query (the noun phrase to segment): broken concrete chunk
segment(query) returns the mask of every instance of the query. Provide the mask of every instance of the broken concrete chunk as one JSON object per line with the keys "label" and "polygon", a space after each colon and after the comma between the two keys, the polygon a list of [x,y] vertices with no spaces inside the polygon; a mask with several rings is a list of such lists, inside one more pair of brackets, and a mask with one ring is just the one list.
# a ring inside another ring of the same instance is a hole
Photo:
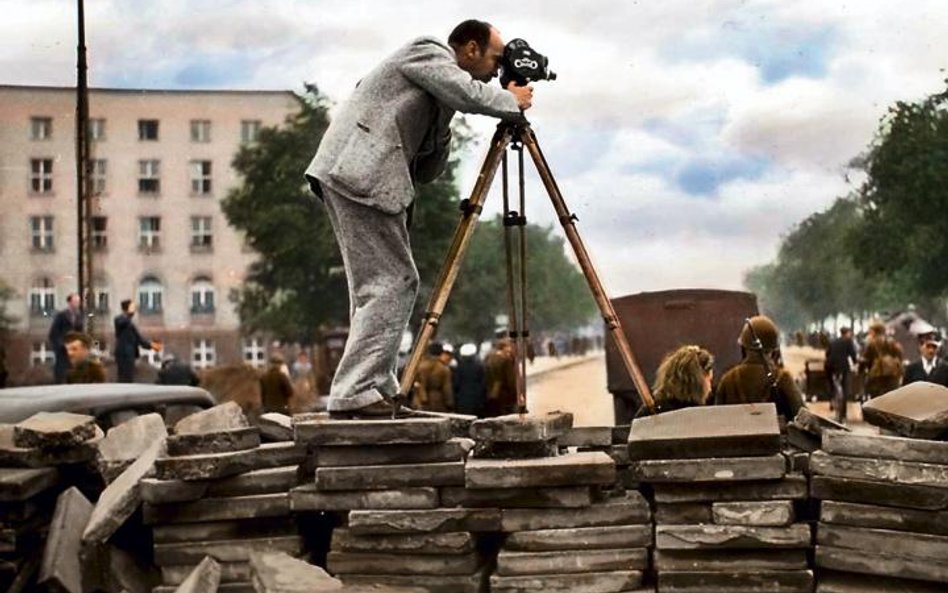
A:
{"label": "broken concrete chunk", "polygon": [[223,453],[257,448],[261,445],[260,433],[258,427],[245,427],[211,432],[192,434],[177,434],[169,436],[167,442],[168,454],[172,456]]}
{"label": "broken concrete chunk", "polygon": [[514,414],[497,417],[479,419],[471,425],[471,437],[478,441],[517,443],[543,442],[555,439],[564,434],[572,428],[573,418],[572,414],[560,412],[552,412],[545,415],[531,415]]}
{"label": "broken concrete chunk", "polygon": [[914,382],[875,398],[863,405],[862,412],[864,419],[869,423],[894,432],[904,437],[926,439],[937,439],[948,435],[948,387],[925,382]]}
{"label": "broken concrete chunk", "polygon": [[518,552],[501,550],[498,556],[496,574],[502,576],[518,576],[564,574],[583,574],[621,570],[645,570],[648,565],[648,551],[644,546],[627,549],[613,549],[575,550],[544,552]]}
{"label": "broken concrete chunk", "polygon": [[362,466],[342,467],[317,467],[315,482],[317,490],[326,491],[380,490],[432,486],[456,486],[465,484],[465,463],[459,462],[401,465]]}
{"label": "broken concrete chunk", "polygon": [[54,468],[0,468],[0,502],[12,502],[25,501],[59,484],[61,479],[60,472]]}
{"label": "broken concrete chunk", "polygon": [[770,403],[685,408],[634,420],[629,438],[630,454],[633,459],[675,459],[770,455],[780,451],[780,431],[775,406]]}
{"label": "broken concrete chunk", "polygon": [[167,430],[163,418],[157,412],[138,416],[110,429],[98,446],[97,465],[107,484],[111,482],[138,458],[144,452],[157,441],[167,437]]}
{"label": "broken concrete chunk", "polygon": [[205,557],[194,569],[180,586],[176,589],[176,593],[217,593],[221,578],[221,570],[220,566],[216,560],[210,557]]}
{"label": "broken concrete chunk", "polygon": [[44,548],[38,583],[50,590],[58,590],[70,593],[82,593],[82,576],[80,560],[81,538],[92,512],[93,506],[77,488],[71,487],[59,496],[49,529],[49,535]]}
{"label": "broken concrete chunk", "polygon": [[307,484],[290,490],[290,504],[293,512],[363,510],[370,509],[381,510],[404,509],[433,509],[439,506],[438,489],[429,487],[407,488],[389,490],[324,492],[318,490],[314,484]]}
{"label": "broken concrete chunk", "polygon": [[776,480],[784,477],[787,472],[787,460],[780,454],[763,457],[742,457],[710,458],[638,460],[629,467],[638,480],[649,483],[668,482],[723,482],[766,480]]}
{"label": "broken concrete chunk", "polygon": [[96,436],[78,445],[53,448],[25,448],[17,447],[14,442],[15,425],[7,424],[0,424],[0,467],[42,468],[63,465],[85,463],[95,458],[97,448],[104,436],[100,428],[96,426]]}
{"label": "broken concrete chunk", "polygon": [[875,435],[829,432],[822,437],[822,448],[824,452],[833,455],[876,459],[881,458],[894,460],[948,465],[948,442]]}
{"label": "broken concrete chunk", "polygon": [[583,452],[562,455],[558,457],[518,460],[505,460],[473,459],[468,461],[465,470],[465,487],[473,489],[496,488],[518,488],[613,484],[616,479],[615,462],[604,452]]}
{"label": "broken concrete chunk", "polygon": [[164,449],[164,439],[154,443],[130,466],[105,488],[95,506],[82,537],[83,542],[102,543],[108,540],[135,511],[141,502],[139,481],[153,471],[155,461]]}
{"label": "broken concrete chunk", "polygon": [[393,534],[402,533],[467,531],[472,532],[491,532],[500,530],[500,511],[496,509],[434,509],[430,510],[379,511],[370,510],[351,511],[348,518],[350,531],[355,534]]}
{"label": "broken concrete chunk", "polygon": [[733,525],[656,525],[656,549],[743,549],[766,548],[807,548],[811,541],[809,525],[800,523],[785,527],[764,527]]}
{"label": "broken concrete chunk", "polygon": [[293,433],[292,420],[290,416],[279,413],[272,412],[260,415],[257,422],[261,435],[265,440],[272,441],[293,441]]}
{"label": "broken concrete chunk", "polygon": [[773,526],[785,526],[793,523],[795,516],[792,501],[756,501],[724,502],[712,503],[712,511],[714,523],[724,525]]}
{"label": "broken concrete chunk", "polygon": [[[610,427],[574,427],[559,436],[557,440],[560,447],[610,447],[613,443],[613,432],[615,427]],[[624,444],[629,439],[625,438],[620,442]]]}
{"label": "broken concrete chunk", "polygon": [[96,426],[94,417],[66,412],[40,412],[14,426],[14,446],[21,448],[58,448],[79,445],[96,437]]}
{"label": "broken concrete chunk", "polygon": [[321,417],[314,419],[294,422],[295,441],[300,444],[307,444],[321,446],[343,446],[442,443],[452,438],[450,421],[445,418],[410,418],[394,420],[336,420]]}
{"label": "broken concrete chunk", "polygon": [[255,590],[259,593],[317,593],[342,590],[343,586],[341,581],[331,576],[321,568],[281,552],[255,551],[250,554],[249,564]]}
{"label": "broken concrete chunk", "polygon": [[828,432],[852,432],[848,426],[836,422],[831,419],[816,414],[807,408],[802,406],[793,420],[792,423],[801,429],[811,434],[819,437]]}
{"label": "broken concrete chunk", "polygon": [[212,433],[250,427],[249,422],[238,403],[231,401],[190,415],[179,421],[174,427],[173,434],[181,435],[186,434],[193,434]]}

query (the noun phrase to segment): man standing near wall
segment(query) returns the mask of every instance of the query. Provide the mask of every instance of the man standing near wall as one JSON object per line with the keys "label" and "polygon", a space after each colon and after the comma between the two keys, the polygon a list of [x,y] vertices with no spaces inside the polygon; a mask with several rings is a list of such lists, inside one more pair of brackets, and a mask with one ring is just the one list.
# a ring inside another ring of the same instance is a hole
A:
{"label": "man standing near wall", "polygon": [[444,171],[449,153],[451,120],[455,112],[478,113],[508,120],[519,120],[532,103],[532,89],[511,83],[506,90],[486,84],[498,73],[505,45],[498,31],[486,22],[468,20],[455,27],[446,44],[431,37],[418,38],[395,52],[360,81],[327,130],[313,160],[305,173],[315,194],[323,199],[346,267],[350,299],[350,333],[331,387],[328,408],[333,417],[381,417],[390,415],[399,384],[395,375],[398,348],[417,294],[418,274],[412,255],[407,228],[408,210],[414,198],[414,184],[431,182]]}
{"label": "man standing near wall", "polygon": [[72,332],[79,333],[83,332],[83,321],[81,309],[81,296],[76,293],[70,293],[67,297],[67,307],[54,316],[48,335],[48,342],[55,355],[54,376],[55,383],[61,384],[66,382],[68,372],[70,368],[70,363],[66,348],[65,337]]}

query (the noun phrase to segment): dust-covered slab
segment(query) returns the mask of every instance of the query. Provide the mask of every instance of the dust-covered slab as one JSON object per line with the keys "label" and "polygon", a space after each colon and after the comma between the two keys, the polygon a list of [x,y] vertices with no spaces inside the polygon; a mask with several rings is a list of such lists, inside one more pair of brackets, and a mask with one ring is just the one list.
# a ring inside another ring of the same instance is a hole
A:
{"label": "dust-covered slab", "polygon": [[661,503],[677,503],[711,501],[774,500],[787,499],[794,500],[805,499],[807,495],[807,479],[801,475],[788,474],[784,479],[777,480],[725,483],[688,484],[684,483],[657,483],[653,485],[655,501]]}
{"label": "dust-covered slab", "polygon": [[812,498],[872,504],[923,510],[941,510],[948,509],[948,488],[866,480],[858,480],[815,475],[811,477],[810,490]]}
{"label": "dust-covered slab", "polygon": [[945,593],[942,585],[928,582],[896,578],[889,578],[875,575],[869,576],[846,572],[821,571],[817,586],[816,593]]}
{"label": "dust-covered slab", "polygon": [[331,576],[321,568],[281,552],[265,551],[256,551],[251,554],[249,564],[254,590],[258,593],[316,593],[342,590],[343,585],[341,581]]}
{"label": "dust-covered slab", "polygon": [[98,446],[97,465],[100,472],[107,483],[112,481],[129,466],[156,441],[166,438],[168,434],[164,421],[160,414],[152,413],[137,416],[110,429]]}
{"label": "dust-covered slab", "polygon": [[888,459],[876,459],[830,455],[823,452],[816,452],[811,455],[810,466],[812,474],[838,478],[877,481],[909,485],[929,486],[939,488],[948,488],[948,465],[901,461]]}
{"label": "dust-covered slab", "polygon": [[651,546],[653,542],[652,525],[614,525],[612,526],[548,529],[516,532],[509,534],[504,547],[509,551],[536,552],[589,550],[598,549],[625,549]]}
{"label": "dust-covered slab", "polygon": [[748,501],[712,503],[712,513],[714,524],[770,526],[785,526],[794,522],[795,516],[793,505],[790,500],[784,501]]}
{"label": "dust-covered slab", "polygon": [[501,515],[498,509],[435,509],[431,510],[413,510],[395,511],[355,510],[349,513],[348,524],[351,532],[357,534],[382,534],[432,532],[452,532],[456,531],[487,532],[500,531]]}
{"label": "dust-covered slab", "polygon": [[93,506],[77,488],[71,487],[59,496],[49,529],[49,533],[43,553],[38,582],[49,590],[58,590],[70,593],[82,593],[82,577],[80,561],[80,554],[82,533],[91,515]]}
{"label": "dust-covered slab", "polygon": [[742,550],[738,553],[728,549],[720,550],[696,549],[698,550],[655,550],[653,562],[655,569],[659,571],[722,571],[727,572],[789,570],[804,570],[808,568],[807,553],[806,549],[766,549]]}
{"label": "dust-covered slab", "polygon": [[457,462],[463,461],[475,444],[471,439],[453,438],[445,442],[425,445],[411,444],[407,445],[335,446],[318,447],[315,452],[315,462],[318,467],[362,466]]}
{"label": "dust-covered slab", "polygon": [[657,593],[719,593],[737,591],[744,593],[809,593],[813,590],[814,578],[812,571],[806,570],[794,571],[750,571],[728,572],[706,571],[668,571],[659,573]]}
{"label": "dust-covered slab", "polygon": [[629,437],[629,450],[632,459],[678,459],[741,456],[772,455],[780,451],[780,431],[775,407],[772,403],[719,406],[707,406],[686,408],[634,420]]}
{"label": "dust-covered slab", "polygon": [[894,576],[943,583],[948,582],[948,560],[861,551],[853,549],[822,545],[816,545],[815,550],[815,561],[817,567],[828,569],[869,575]]}
{"label": "dust-covered slab", "polygon": [[369,466],[331,467],[320,467],[316,469],[315,482],[317,490],[326,491],[379,490],[431,486],[456,486],[465,484],[465,464],[461,461],[456,462]]}
{"label": "dust-covered slab", "polygon": [[914,382],[868,401],[862,408],[863,418],[869,423],[894,432],[905,437],[925,439],[936,439],[948,434],[948,387],[925,382]]}
{"label": "dust-covered slab", "polygon": [[291,507],[294,512],[323,511],[340,511],[374,509],[379,510],[406,509],[433,509],[439,506],[439,497],[437,488],[427,487],[364,491],[336,491],[328,492],[318,490],[314,483],[293,488],[289,494]]}
{"label": "dust-covered slab", "polygon": [[477,552],[455,555],[393,554],[374,552],[340,552],[330,551],[327,557],[327,569],[334,574],[356,573],[363,574],[439,575],[443,574],[458,575],[470,575],[477,571],[483,561]]}
{"label": "dust-covered slab", "polygon": [[555,509],[589,507],[594,501],[593,486],[565,486],[561,487],[470,489],[463,487],[441,487],[441,504],[445,507],[467,507],[482,508],[487,507],[518,508]]}
{"label": "dust-covered slab", "polygon": [[818,527],[816,540],[818,544],[836,547],[848,548],[862,552],[881,553],[889,553],[896,552],[900,555],[918,558],[943,559],[948,558],[948,536],[943,536],[927,534],[821,523]]}
{"label": "dust-covered slab", "polygon": [[498,556],[496,574],[502,576],[548,575],[559,574],[587,574],[591,572],[601,572],[625,570],[645,570],[648,565],[648,550],[644,546],[625,549],[577,549],[565,551],[526,552],[501,550]]}
{"label": "dust-covered slab", "polygon": [[948,511],[930,511],[836,501],[823,500],[820,507],[820,521],[827,523],[930,534],[948,535]]}
{"label": "dust-covered slab", "polygon": [[514,488],[613,484],[616,479],[615,462],[604,452],[581,452],[546,458],[502,460],[484,459],[472,459],[467,462],[465,472],[465,486],[472,489],[493,488]]}
{"label": "dust-covered slab", "polygon": [[428,533],[373,535],[357,535],[344,528],[333,529],[331,548],[333,551],[348,552],[373,552],[396,553],[433,554],[466,554],[474,551],[475,541],[470,532]]}
{"label": "dust-covered slab", "polygon": [[343,446],[442,443],[452,438],[450,421],[446,418],[410,418],[391,420],[335,420],[320,416],[312,419],[294,422],[294,438],[297,443],[320,446]]}
{"label": "dust-covered slab", "polygon": [[555,439],[564,434],[572,428],[573,420],[572,414],[560,412],[553,412],[544,415],[524,414],[514,414],[476,420],[471,427],[471,437],[478,441],[505,443],[528,443],[543,442]]}
{"label": "dust-covered slab", "polygon": [[822,436],[822,448],[824,452],[833,455],[877,459],[881,458],[895,460],[948,465],[948,442],[899,437],[832,432],[828,432]]}
{"label": "dust-covered slab", "polygon": [[657,549],[745,549],[768,548],[805,548],[810,546],[811,538],[809,524],[795,524],[787,527],[764,527],[733,525],[656,525],[655,537]]}
{"label": "dust-covered slab", "polygon": [[724,482],[770,480],[782,479],[787,473],[787,459],[779,453],[771,456],[746,457],[667,459],[638,460],[632,463],[630,469],[635,478],[643,482],[653,483],[664,482]]}
{"label": "dust-covered slab", "polygon": [[66,412],[40,412],[14,426],[14,446],[22,448],[58,448],[79,445],[96,437],[96,426],[95,419],[91,416]]}
{"label": "dust-covered slab", "polygon": [[612,498],[582,508],[568,509],[516,509],[504,508],[502,512],[501,527],[504,532],[592,527],[631,524],[650,524],[651,514],[648,503],[642,494],[636,491],[628,491],[625,496]]}
{"label": "dust-covered slab", "polygon": [[643,571],[611,571],[605,572],[519,576],[508,576],[494,575],[490,577],[490,593],[620,593],[637,589],[643,584]]}

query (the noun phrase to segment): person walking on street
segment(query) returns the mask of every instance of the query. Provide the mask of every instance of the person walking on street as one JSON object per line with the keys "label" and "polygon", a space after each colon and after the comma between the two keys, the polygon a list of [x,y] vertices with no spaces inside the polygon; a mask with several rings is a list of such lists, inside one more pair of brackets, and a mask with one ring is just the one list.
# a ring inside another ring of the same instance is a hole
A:
{"label": "person walking on street", "polygon": [[78,332],[69,332],[64,338],[65,345],[70,366],[66,382],[70,384],[93,384],[106,382],[106,375],[103,365],[93,357],[91,352],[92,342],[88,335]]}
{"label": "person walking on street", "polygon": [[870,325],[869,337],[862,356],[861,367],[866,374],[866,394],[870,399],[882,395],[899,387],[901,383],[903,372],[903,351],[898,342],[888,336],[885,324],[879,320]]}
{"label": "person walking on street", "polygon": [[939,358],[938,353],[940,343],[937,339],[937,335],[933,333],[919,335],[919,343],[920,359],[906,366],[902,384],[905,385],[918,381],[935,382],[935,378],[942,374],[939,369],[946,364]]}
{"label": "person walking on street", "polygon": [[65,339],[66,335],[72,332],[82,333],[84,327],[81,309],[81,296],[76,293],[70,293],[66,299],[67,307],[55,315],[51,324],[48,335],[48,342],[55,355],[54,372],[54,381],[58,384],[65,383],[70,366],[70,362],[67,353]]}
{"label": "person walking on street", "polygon": [[840,329],[839,336],[830,343],[826,351],[826,361],[824,367],[825,374],[830,383],[832,395],[831,403],[835,411],[836,422],[846,423],[848,402],[850,398],[851,384],[851,369],[858,363],[858,358],[850,327],[844,327]]}
{"label": "person walking on street", "polygon": [[148,340],[142,337],[133,321],[137,308],[136,303],[127,299],[121,302],[122,313],[115,317],[114,322],[115,337],[116,343],[114,353],[117,369],[118,383],[135,383],[135,364],[140,355],[140,349],[160,351],[161,346],[160,342]]}

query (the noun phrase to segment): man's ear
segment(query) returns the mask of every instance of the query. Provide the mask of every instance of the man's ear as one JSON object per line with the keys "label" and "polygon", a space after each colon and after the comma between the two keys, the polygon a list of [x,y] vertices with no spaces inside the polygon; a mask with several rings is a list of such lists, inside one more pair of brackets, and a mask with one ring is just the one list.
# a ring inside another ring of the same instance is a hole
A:
{"label": "man's ear", "polygon": [[480,57],[480,48],[476,41],[470,39],[465,45],[465,52],[469,58],[474,59]]}

